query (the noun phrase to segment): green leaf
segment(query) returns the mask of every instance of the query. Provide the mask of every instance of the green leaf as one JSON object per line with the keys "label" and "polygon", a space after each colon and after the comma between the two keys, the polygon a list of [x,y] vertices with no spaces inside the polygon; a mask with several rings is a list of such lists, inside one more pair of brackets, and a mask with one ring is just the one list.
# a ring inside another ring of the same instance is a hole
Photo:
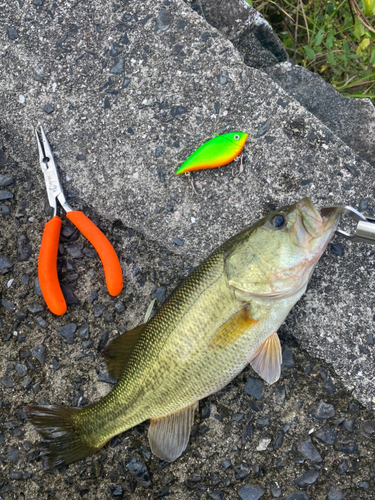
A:
{"label": "green leaf", "polygon": [[333,13],[335,8],[333,3],[329,3],[326,8],[326,11],[329,16],[331,16]]}
{"label": "green leaf", "polygon": [[326,39],[325,44],[328,49],[331,49],[333,45],[334,35],[333,30],[331,29],[328,34]]}
{"label": "green leaf", "polygon": [[316,36],[315,37],[313,42],[313,46],[316,47],[320,45],[322,43],[324,36],[323,30],[319,30]]}
{"label": "green leaf", "polygon": [[357,40],[360,40],[364,34],[365,30],[364,26],[363,25],[357,17],[356,16],[355,23],[355,29],[353,30],[353,34]]}
{"label": "green leaf", "polygon": [[316,58],[314,50],[309,46],[304,46],[304,49],[305,53],[310,59],[315,60]]}
{"label": "green leaf", "polygon": [[327,59],[328,61],[332,66],[335,65],[335,60],[333,52],[328,52],[327,55]]}
{"label": "green leaf", "polygon": [[375,50],[373,50],[372,55],[371,53],[370,65],[375,65]]}
{"label": "green leaf", "polygon": [[343,50],[346,55],[350,55],[351,53],[350,47],[347,41],[345,39],[343,42]]}

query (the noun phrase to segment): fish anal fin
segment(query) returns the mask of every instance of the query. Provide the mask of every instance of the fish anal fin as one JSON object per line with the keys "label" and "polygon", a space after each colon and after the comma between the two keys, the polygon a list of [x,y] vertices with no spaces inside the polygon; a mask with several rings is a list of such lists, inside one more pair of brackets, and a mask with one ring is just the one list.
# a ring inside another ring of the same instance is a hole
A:
{"label": "fish anal fin", "polygon": [[234,343],[254,325],[259,321],[251,316],[249,307],[244,307],[236,313],[217,330],[209,342],[208,347],[219,347],[224,348]]}
{"label": "fish anal fin", "polygon": [[134,346],[147,324],[143,324],[121,335],[108,343],[101,353],[106,363],[108,375],[113,379],[119,379],[129,358]]}
{"label": "fish anal fin", "polygon": [[251,359],[250,363],[252,367],[264,380],[270,384],[272,384],[278,380],[281,372],[282,354],[280,342],[277,332],[274,332],[263,342]]}
{"label": "fish anal fin", "polygon": [[148,434],[149,441],[152,452],[161,459],[167,462],[173,462],[181,455],[186,448],[189,440],[191,428],[193,424],[195,412],[198,406],[197,402],[192,405],[174,414],[164,417],[156,419],[151,419]]}

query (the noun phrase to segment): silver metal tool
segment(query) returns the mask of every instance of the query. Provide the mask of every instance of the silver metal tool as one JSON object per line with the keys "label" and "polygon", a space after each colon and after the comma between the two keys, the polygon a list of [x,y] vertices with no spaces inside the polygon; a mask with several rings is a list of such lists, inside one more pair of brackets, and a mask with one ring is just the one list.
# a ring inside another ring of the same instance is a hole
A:
{"label": "silver metal tool", "polygon": [[325,207],[321,209],[321,215],[328,216],[333,209],[342,208],[342,215],[347,215],[354,220],[357,224],[356,228],[355,233],[351,234],[345,231],[337,229],[335,233],[353,242],[359,242],[371,244],[375,244],[375,217],[371,216],[364,215],[359,212],[353,208],[349,206],[338,205],[334,205],[329,207]]}

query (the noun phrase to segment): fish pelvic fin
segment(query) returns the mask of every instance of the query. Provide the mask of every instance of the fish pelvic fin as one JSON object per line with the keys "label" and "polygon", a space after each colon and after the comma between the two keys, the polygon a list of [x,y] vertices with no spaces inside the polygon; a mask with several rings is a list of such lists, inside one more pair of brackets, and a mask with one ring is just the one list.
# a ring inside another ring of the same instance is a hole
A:
{"label": "fish pelvic fin", "polygon": [[252,367],[264,380],[270,384],[272,384],[278,380],[281,372],[282,354],[280,342],[277,332],[274,332],[262,343],[250,361]]}
{"label": "fish pelvic fin", "polygon": [[50,468],[61,466],[83,459],[98,449],[98,448],[92,445],[88,444],[80,428],[79,415],[82,410],[75,408],[68,408],[51,405],[46,406],[28,406],[24,408],[25,413],[27,417],[42,437],[45,449],[42,453],[45,464]]}
{"label": "fish pelvic fin", "polygon": [[120,378],[123,372],[132,351],[139,337],[146,327],[146,323],[120,335],[108,343],[101,353],[106,364],[108,375],[115,380]]}
{"label": "fish pelvic fin", "polygon": [[199,403],[197,401],[190,406],[174,414],[156,419],[151,419],[148,434],[149,441],[152,453],[167,462],[173,462],[180,456],[187,447],[191,430],[194,420],[194,415]]}

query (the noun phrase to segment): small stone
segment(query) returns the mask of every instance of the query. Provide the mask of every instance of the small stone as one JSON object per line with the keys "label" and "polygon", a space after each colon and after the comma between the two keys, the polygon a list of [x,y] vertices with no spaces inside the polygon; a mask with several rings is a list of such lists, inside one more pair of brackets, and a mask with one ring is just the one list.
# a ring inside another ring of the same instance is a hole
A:
{"label": "small stone", "polygon": [[20,377],[24,377],[25,376],[27,372],[27,368],[26,365],[18,363],[16,365],[16,370],[18,374]]}
{"label": "small stone", "polygon": [[114,497],[118,497],[123,495],[123,490],[121,486],[120,485],[116,485],[116,486],[111,487],[111,495]]}
{"label": "small stone", "polygon": [[278,484],[279,483],[275,483],[271,488],[271,493],[274,498],[279,498],[281,495],[281,489]]}
{"label": "small stone", "polygon": [[10,313],[14,313],[16,307],[14,303],[6,300],[5,299],[1,299],[1,305]]}
{"label": "small stone", "polygon": [[184,244],[183,240],[179,239],[181,238],[175,237],[173,239],[173,243],[177,245],[178,246],[184,246]]}
{"label": "small stone", "polygon": [[53,109],[52,105],[48,104],[44,106],[43,109],[45,113],[50,114],[54,111],[54,107]]}
{"label": "small stone", "polygon": [[74,333],[76,332],[77,328],[76,324],[72,323],[68,324],[58,329],[59,332],[64,338],[68,344],[73,344],[74,340]]}
{"label": "small stone", "polygon": [[28,261],[32,253],[32,248],[27,236],[25,233],[22,233],[17,236],[17,259],[19,262]]}
{"label": "small stone", "polygon": [[333,253],[339,256],[343,256],[344,254],[344,248],[342,244],[340,243],[331,243],[330,245],[332,253]]}
{"label": "small stone", "polygon": [[362,424],[363,431],[370,435],[374,433],[375,433],[375,422],[373,421],[367,421]]}
{"label": "small stone", "polygon": [[240,489],[238,493],[241,499],[244,500],[258,500],[264,495],[265,491],[265,490],[258,485],[246,485],[241,488]]}
{"label": "small stone", "polygon": [[110,71],[112,74],[119,75],[124,72],[124,59],[120,58],[119,59],[115,59],[114,64],[111,69]]}
{"label": "small stone", "polygon": [[16,385],[15,384],[12,379],[8,376],[4,376],[1,381],[2,385],[6,387],[7,388],[12,388]]}
{"label": "small stone", "polygon": [[282,386],[278,386],[276,390],[274,395],[274,399],[276,404],[281,405],[285,402],[286,394],[286,390],[284,385],[280,385]]}
{"label": "small stone", "polygon": [[220,83],[218,84],[224,85],[228,83],[228,79],[227,72],[220,72],[217,76],[217,81]]}
{"label": "small stone", "polygon": [[236,480],[240,480],[245,478],[246,477],[250,474],[250,470],[249,466],[245,463],[242,463],[238,464],[233,467],[235,475]]}
{"label": "small stone", "polygon": [[293,357],[293,353],[291,349],[286,345],[282,354],[282,368],[290,368],[295,366],[294,360]]}
{"label": "small stone", "polygon": [[73,244],[67,245],[67,250],[70,255],[74,258],[82,258],[83,256],[82,250],[83,248],[83,243],[75,243],[77,244]]}
{"label": "small stone", "polygon": [[6,190],[0,190],[0,201],[5,201],[3,200],[11,199],[13,198],[13,194],[10,192]]}
{"label": "small stone", "polygon": [[350,445],[341,447],[340,450],[342,453],[349,454],[357,453],[358,451],[358,445],[356,444],[352,444]]}
{"label": "small stone", "polygon": [[79,161],[85,160],[86,158],[85,154],[81,153],[76,155],[76,159]]}
{"label": "small stone", "polygon": [[232,421],[236,422],[238,423],[242,421],[244,417],[244,414],[240,413],[234,413],[232,416]]}
{"label": "small stone", "polygon": [[69,305],[79,305],[80,303],[78,299],[75,296],[71,289],[64,283],[60,283],[61,289],[66,302]]}
{"label": "small stone", "polygon": [[33,0],[33,5],[37,7],[39,7],[43,5],[43,0]]}
{"label": "small stone", "polygon": [[330,500],[343,500],[343,491],[341,490],[336,489],[334,486],[331,486],[330,490],[329,490],[327,499]]}
{"label": "small stone", "polygon": [[322,458],[319,453],[315,446],[312,444],[311,440],[307,440],[307,441],[300,443],[297,448],[299,453],[300,453],[307,459],[316,462],[321,462]]}
{"label": "small stone", "polygon": [[303,492],[293,493],[290,497],[289,497],[285,500],[309,500],[308,496]]}
{"label": "small stone", "polygon": [[101,336],[99,340],[98,347],[98,352],[101,352],[104,348],[108,342],[109,338],[109,332],[107,329]]}
{"label": "small stone", "polygon": [[112,47],[109,52],[109,55],[112,57],[116,57],[122,52],[123,48],[120,44],[117,43],[113,43]]}
{"label": "small stone", "polygon": [[89,324],[85,322],[80,327],[78,331],[78,334],[80,338],[85,340],[89,339]]}
{"label": "small stone", "polygon": [[95,317],[97,318],[101,316],[107,308],[104,304],[98,303],[93,306],[93,312]]}
{"label": "small stone", "polygon": [[209,497],[213,499],[214,500],[222,500],[224,495],[224,492],[220,491],[221,490],[217,490],[208,493]]}
{"label": "small stone", "polygon": [[298,487],[302,488],[314,483],[315,483],[319,476],[319,472],[315,471],[308,471],[298,478],[294,480]]}
{"label": "small stone", "polygon": [[117,302],[116,300],[115,307],[114,305],[116,311],[118,314],[122,314],[125,310],[125,307],[123,302],[119,300]]}
{"label": "small stone", "polygon": [[40,344],[35,347],[31,349],[31,354],[32,352],[33,357],[37,359],[41,365],[44,365],[46,360],[46,353],[47,355],[46,347],[43,345]]}
{"label": "small stone", "polygon": [[13,266],[12,262],[5,256],[4,255],[0,255],[0,274],[5,274],[10,271],[10,270]]}
{"label": "small stone", "polygon": [[164,31],[168,29],[172,23],[173,19],[171,12],[166,10],[162,10],[159,14],[156,20],[154,31],[155,33],[159,33]]}
{"label": "small stone", "polygon": [[357,486],[360,488],[368,489],[369,487],[369,483],[366,481],[361,481],[357,483]]}
{"label": "small stone", "polygon": [[126,466],[130,473],[143,488],[148,488],[152,486],[152,484],[147,467],[143,462],[135,458],[128,457],[126,460]]}
{"label": "small stone", "polygon": [[160,157],[162,156],[163,148],[161,147],[157,147],[155,151],[155,157]]}
{"label": "small stone", "polygon": [[159,303],[163,303],[165,301],[166,297],[166,289],[162,287],[161,287],[153,290],[151,297],[152,299],[156,298],[157,299]]}
{"label": "small stone", "polygon": [[333,428],[323,428],[315,434],[315,437],[321,441],[322,442],[328,445],[332,445],[336,442],[337,438],[337,434]]}
{"label": "small stone", "polygon": [[0,187],[6,187],[14,183],[14,178],[6,175],[0,174]]}
{"label": "small stone", "polygon": [[10,40],[14,40],[18,38],[18,33],[16,29],[14,28],[10,28],[8,31],[8,37]]}
{"label": "small stone", "polygon": [[231,465],[232,465],[230,460],[224,460],[222,463],[223,466],[226,471]]}
{"label": "small stone", "polygon": [[34,291],[37,295],[43,297],[42,292],[40,286],[39,279],[37,276],[34,281]]}
{"label": "small stone", "polygon": [[57,371],[60,367],[60,365],[57,359],[55,358],[53,358],[52,361],[52,368]]}
{"label": "small stone", "polygon": [[37,313],[41,312],[45,309],[44,308],[40,303],[32,303],[27,306],[28,311],[34,314]]}
{"label": "small stone", "polygon": [[39,317],[36,317],[36,320],[39,325],[43,328],[45,328],[49,325],[48,324],[41,316],[37,316]]}
{"label": "small stone", "polygon": [[343,429],[348,432],[353,432],[356,419],[355,418],[350,420],[345,420],[345,422],[343,424]]}
{"label": "small stone", "polygon": [[0,212],[2,216],[8,216],[10,214],[10,210],[9,207],[3,204],[1,205],[0,206]]}
{"label": "small stone", "polygon": [[183,114],[187,112],[187,108],[183,106],[173,106],[170,111],[171,115],[175,118],[175,117]]}
{"label": "small stone", "polygon": [[261,439],[257,447],[256,446],[256,451],[265,451],[270,443],[271,441],[271,439],[269,438],[263,438],[265,439]]}
{"label": "small stone", "polygon": [[324,382],[323,387],[326,393],[330,395],[336,394],[337,390],[335,386],[331,377],[327,377],[325,381]]}
{"label": "small stone", "polygon": [[348,471],[349,469],[349,464],[347,460],[345,458],[337,468],[336,470],[337,474],[342,475]]}
{"label": "small stone", "polygon": [[320,402],[316,404],[311,408],[309,412],[309,416],[317,420],[325,420],[335,416],[335,411],[333,405],[320,401]]}
{"label": "small stone", "polygon": [[17,449],[13,447],[8,451],[7,456],[8,461],[16,465],[18,463],[19,459],[19,453]]}
{"label": "small stone", "polygon": [[202,419],[206,419],[210,417],[211,413],[211,408],[209,404],[205,404],[202,408],[201,413],[201,417]]}
{"label": "small stone", "polygon": [[263,383],[261,380],[250,376],[248,380],[247,384],[244,389],[245,392],[258,400],[262,398],[264,394]]}
{"label": "small stone", "polygon": [[[124,89],[128,87],[131,82],[131,78],[127,77],[124,77],[121,88]],[[134,135],[134,132],[132,128],[130,126],[127,130],[129,134]]]}
{"label": "small stone", "polygon": [[276,438],[273,444],[274,451],[280,449],[283,443],[284,439],[284,432],[282,431],[278,431]]}
{"label": "small stone", "polygon": [[368,200],[362,199],[364,200],[360,200],[359,205],[359,211],[362,212],[368,209]]}

